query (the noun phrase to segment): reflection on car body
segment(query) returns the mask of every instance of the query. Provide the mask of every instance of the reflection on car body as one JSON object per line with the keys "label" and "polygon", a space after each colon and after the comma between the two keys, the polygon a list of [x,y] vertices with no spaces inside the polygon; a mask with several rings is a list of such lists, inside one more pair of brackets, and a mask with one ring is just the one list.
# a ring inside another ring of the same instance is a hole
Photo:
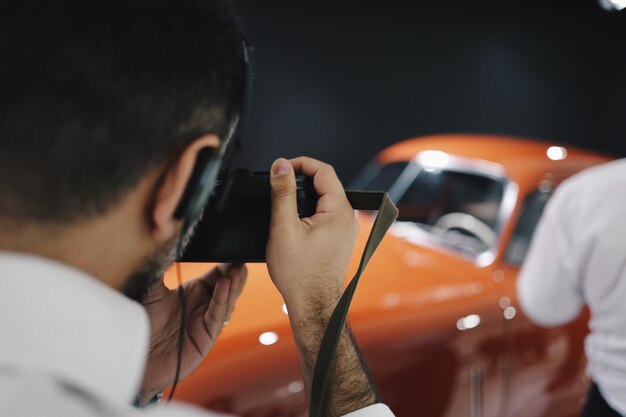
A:
{"label": "reflection on car body", "polygon": [[[492,417],[577,416],[585,391],[583,341],[586,331],[586,316],[565,327],[546,330],[532,325],[517,308],[515,280],[541,212],[557,184],[582,169],[608,161],[607,157],[580,150],[562,148],[558,156],[548,143],[481,135],[444,135],[401,142],[381,152],[354,181],[353,187],[388,191],[401,213],[364,274],[350,313],[351,324],[384,398],[398,417],[481,416]],[[178,387],[177,398],[213,409],[245,416],[305,416],[307,408],[296,350],[282,300],[272,285],[264,265],[250,265],[250,278],[231,320],[204,364]],[[362,211],[358,247],[363,247],[374,217]],[[183,279],[189,279],[207,270],[207,264],[183,264]],[[352,266],[354,271],[359,253],[356,249]],[[170,273],[166,278],[172,284],[176,278]]]}

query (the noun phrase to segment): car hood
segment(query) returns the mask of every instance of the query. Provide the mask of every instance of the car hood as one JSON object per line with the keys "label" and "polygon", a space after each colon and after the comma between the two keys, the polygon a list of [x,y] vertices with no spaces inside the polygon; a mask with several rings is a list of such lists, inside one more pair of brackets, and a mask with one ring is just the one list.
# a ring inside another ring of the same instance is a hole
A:
{"label": "car hood", "polygon": [[[470,298],[485,290],[478,277],[479,269],[473,262],[443,248],[429,247],[427,238],[423,244],[417,244],[415,238],[408,240],[397,233],[394,225],[381,243],[362,276],[350,310],[350,317],[356,324],[366,322],[372,324],[388,316],[418,311],[430,315],[437,314],[437,305],[448,310],[450,304],[463,299]],[[252,334],[260,334],[275,328],[288,326],[288,319],[281,296],[272,284],[265,264],[248,264],[249,274],[247,283],[229,323],[223,330],[220,341]],[[350,265],[346,283],[351,279],[358,266],[362,252],[370,232],[374,217],[362,212],[359,217],[361,227],[355,250]],[[183,281],[190,280],[203,274],[214,265],[203,263],[188,263],[181,266]],[[171,287],[175,286],[176,278],[173,271],[166,272],[166,283]]]}

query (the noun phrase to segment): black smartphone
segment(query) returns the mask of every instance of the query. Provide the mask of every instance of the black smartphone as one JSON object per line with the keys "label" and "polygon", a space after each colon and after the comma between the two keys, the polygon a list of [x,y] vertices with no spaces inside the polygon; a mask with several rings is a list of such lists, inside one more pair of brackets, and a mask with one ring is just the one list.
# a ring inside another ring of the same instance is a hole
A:
{"label": "black smartphone", "polygon": [[[204,210],[202,218],[195,228],[194,235],[179,262],[213,262],[244,263],[265,262],[265,253],[269,232],[271,209],[270,172],[251,172],[247,170],[237,170],[228,178],[219,179],[210,202]],[[312,177],[296,176],[298,213],[300,218],[314,215],[318,197],[313,185]]]}

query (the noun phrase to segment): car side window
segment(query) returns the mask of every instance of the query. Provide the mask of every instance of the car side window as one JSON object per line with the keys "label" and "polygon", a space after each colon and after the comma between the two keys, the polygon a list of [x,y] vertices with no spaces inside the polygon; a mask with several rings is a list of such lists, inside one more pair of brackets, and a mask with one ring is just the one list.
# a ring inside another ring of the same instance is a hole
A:
{"label": "car side window", "polygon": [[392,187],[398,178],[406,168],[408,164],[407,160],[406,161],[394,162],[381,166],[376,163],[370,163],[362,170],[352,182],[350,186],[351,189],[361,189],[369,191],[383,191],[388,192]]}
{"label": "car side window", "polygon": [[519,266],[523,263],[527,253],[536,228],[546,205],[553,192],[548,192],[536,191],[527,197],[522,206],[522,210],[511,239],[505,254],[505,262]]}
{"label": "car side window", "polygon": [[495,229],[504,189],[504,183],[485,176],[447,170],[433,170],[423,169],[404,193],[397,204],[400,221],[410,221],[431,226],[439,226],[438,222],[447,214],[459,212],[470,215],[488,225],[491,229]]}
{"label": "car side window", "polygon": [[405,188],[396,205],[399,211],[398,222],[411,222],[441,243],[473,256],[477,255],[489,249],[498,240],[498,220],[505,184],[503,180],[475,173],[445,169],[421,168],[418,166],[417,174]]}

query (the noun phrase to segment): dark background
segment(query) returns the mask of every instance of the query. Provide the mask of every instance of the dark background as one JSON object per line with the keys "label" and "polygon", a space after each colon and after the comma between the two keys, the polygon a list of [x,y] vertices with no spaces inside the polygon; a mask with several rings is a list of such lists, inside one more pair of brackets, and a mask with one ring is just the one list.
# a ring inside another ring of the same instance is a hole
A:
{"label": "dark background", "polygon": [[543,139],[558,143],[576,145],[622,156],[626,154],[626,12],[608,13],[594,0],[502,1],[333,1],[239,0],[235,2],[255,51],[255,78],[252,116],[245,140],[245,150],[238,164],[254,169],[267,169],[276,157],[291,157],[306,154],[334,164],[342,180],[348,182],[371,157],[386,146],[409,137],[445,132],[487,132]]}

